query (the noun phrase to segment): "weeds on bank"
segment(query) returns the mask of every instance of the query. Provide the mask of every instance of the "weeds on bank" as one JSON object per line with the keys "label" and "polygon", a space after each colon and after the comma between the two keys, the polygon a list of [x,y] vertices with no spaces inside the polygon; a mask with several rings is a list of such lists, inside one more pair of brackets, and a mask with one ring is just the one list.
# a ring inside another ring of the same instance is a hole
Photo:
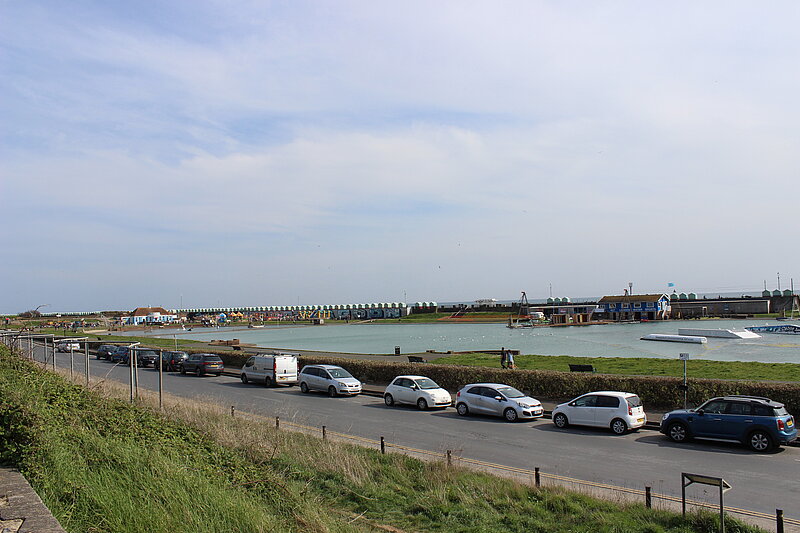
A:
{"label": "weeds on bank", "polygon": [[[671,512],[646,509],[642,506],[605,501],[557,489],[538,489],[501,478],[396,454],[382,455],[377,451],[274,428],[270,422],[234,417],[220,407],[168,398],[163,415],[153,410],[150,398],[134,406],[117,398],[128,393],[115,383],[96,383],[91,392],[0,350],[0,461],[20,468],[68,531],[140,532],[145,531],[302,531],[337,532],[358,531],[537,532],[666,532],[717,531],[716,518],[708,514],[693,514],[686,520]],[[753,532],[760,531],[730,519],[728,531]]]}

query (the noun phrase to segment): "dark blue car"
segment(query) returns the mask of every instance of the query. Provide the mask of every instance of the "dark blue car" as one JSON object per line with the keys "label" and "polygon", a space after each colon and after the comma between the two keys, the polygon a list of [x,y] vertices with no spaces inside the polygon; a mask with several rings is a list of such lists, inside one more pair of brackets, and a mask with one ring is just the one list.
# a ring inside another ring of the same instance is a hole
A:
{"label": "dark blue car", "polygon": [[675,442],[683,442],[695,437],[739,442],[758,452],[767,452],[782,444],[787,444],[797,438],[797,430],[794,419],[786,410],[784,405],[764,397],[744,396],[727,396],[710,399],[696,409],[677,410],[664,414],[659,430]]}

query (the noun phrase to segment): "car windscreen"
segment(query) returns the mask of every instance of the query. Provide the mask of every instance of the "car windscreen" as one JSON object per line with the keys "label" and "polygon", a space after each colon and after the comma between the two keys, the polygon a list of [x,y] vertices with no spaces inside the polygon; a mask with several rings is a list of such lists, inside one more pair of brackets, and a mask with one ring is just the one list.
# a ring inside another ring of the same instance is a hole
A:
{"label": "car windscreen", "polygon": [[520,398],[526,395],[512,387],[498,387],[496,390],[500,393],[507,398]]}
{"label": "car windscreen", "polygon": [[638,396],[630,396],[625,398],[630,408],[640,407],[642,406],[642,402]]}
{"label": "car windscreen", "polygon": [[331,369],[327,369],[328,373],[330,374],[332,378],[352,378],[353,376],[345,370],[340,368],[333,368]]}
{"label": "car windscreen", "polygon": [[439,385],[432,380],[428,378],[423,378],[415,380],[417,384],[420,389],[435,389],[440,388]]}

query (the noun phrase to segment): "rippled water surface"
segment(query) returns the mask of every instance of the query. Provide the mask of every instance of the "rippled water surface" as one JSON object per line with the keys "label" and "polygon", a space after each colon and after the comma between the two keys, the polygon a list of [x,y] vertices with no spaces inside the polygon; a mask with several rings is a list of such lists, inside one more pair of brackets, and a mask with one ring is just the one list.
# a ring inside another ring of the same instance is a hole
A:
{"label": "rippled water surface", "polygon": [[746,326],[772,324],[777,322],[746,320],[709,320],[705,321],[680,321],[574,327],[547,327],[511,330],[500,324],[364,324],[309,326],[268,326],[262,329],[230,328],[209,329],[197,327],[192,331],[159,330],[155,336],[186,338],[205,341],[238,338],[242,342],[270,348],[315,350],[354,353],[394,353],[394,346],[400,346],[403,353],[423,352],[427,350],[452,351],[507,348],[518,349],[524,354],[635,357],[676,357],[682,352],[714,360],[729,360],[800,363],[800,335],[765,334],[761,339],[708,339],[707,345],[646,341],[638,339],[648,333],[677,333],[679,328],[742,329]]}

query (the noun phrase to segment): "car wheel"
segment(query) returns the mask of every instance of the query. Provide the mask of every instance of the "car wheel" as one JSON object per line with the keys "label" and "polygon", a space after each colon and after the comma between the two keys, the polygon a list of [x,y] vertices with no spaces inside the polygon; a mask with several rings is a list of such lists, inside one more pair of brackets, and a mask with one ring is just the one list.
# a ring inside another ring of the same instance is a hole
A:
{"label": "car wheel", "polygon": [[203,375],[202,370],[198,365],[195,370],[195,375],[199,377],[200,377]]}
{"label": "car wheel", "polygon": [[270,376],[266,376],[265,378],[264,385],[266,387],[273,387],[275,386],[275,382],[274,381]]}
{"label": "car wheel", "polygon": [[506,420],[510,422],[514,422],[518,419],[518,415],[515,409],[513,408],[506,408],[503,414]]}
{"label": "car wheel", "polygon": [[557,413],[553,418],[553,422],[556,427],[560,428],[564,428],[568,426],[568,420],[566,416],[562,413]]}
{"label": "car wheel", "polygon": [[621,419],[618,418],[611,421],[611,429],[614,434],[618,435],[622,435],[626,433],[628,429],[627,424]]}
{"label": "car wheel", "polygon": [[242,373],[240,376],[240,378],[243,384],[248,384],[248,379],[246,374]]}
{"label": "car wheel", "polygon": [[670,439],[675,442],[681,443],[687,441],[689,438],[689,433],[687,428],[683,424],[675,422],[668,426],[667,430],[667,434]]}
{"label": "car wheel", "polygon": [[330,386],[328,389],[328,395],[332,398],[336,397],[337,396],[337,392],[335,387],[334,386]]}
{"label": "car wheel", "polygon": [[769,452],[773,447],[773,442],[771,436],[763,430],[756,430],[749,434],[747,444],[751,450],[758,452]]}
{"label": "car wheel", "polygon": [[469,410],[468,406],[464,403],[458,403],[456,407],[457,413],[461,416],[466,416],[469,414]]}
{"label": "car wheel", "polygon": [[424,398],[419,398],[416,403],[417,406],[419,410],[425,410],[428,408],[428,404]]}
{"label": "car wheel", "polygon": [[305,382],[301,382],[300,385],[300,391],[303,393],[308,393],[309,391],[307,384]]}
{"label": "car wheel", "polygon": [[394,400],[391,394],[385,394],[384,399],[385,405],[390,407],[394,405]]}
{"label": "car wheel", "polygon": [[184,375],[186,374],[186,370],[184,366],[182,364],[180,368],[180,372],[183,376]]}

